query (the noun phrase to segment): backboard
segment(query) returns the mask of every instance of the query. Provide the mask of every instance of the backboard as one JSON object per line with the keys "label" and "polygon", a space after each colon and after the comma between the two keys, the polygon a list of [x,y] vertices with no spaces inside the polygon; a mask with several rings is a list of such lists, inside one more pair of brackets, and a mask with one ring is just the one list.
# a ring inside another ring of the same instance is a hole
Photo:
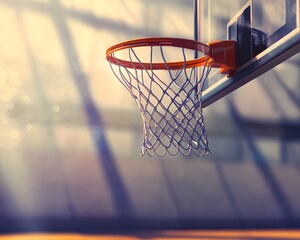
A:
{"label": "backboard", "polygon": [[236,72],[230,77],[220,74],[217,70],[211,73],[206,82],[205,89],[202,96],[203,108],[209,105],[271,69],[299,52],[300,48],[300,0],[213,0],[195,0],[195,40],[202,42],[210,42],[218,40],[234,40],[237,42],[236,63]]}

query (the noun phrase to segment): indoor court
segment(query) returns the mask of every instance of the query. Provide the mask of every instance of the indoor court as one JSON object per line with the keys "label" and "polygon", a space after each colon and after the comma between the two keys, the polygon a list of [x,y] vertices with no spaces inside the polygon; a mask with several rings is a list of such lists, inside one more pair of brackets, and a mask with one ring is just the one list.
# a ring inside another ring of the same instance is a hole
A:
{"label": "indoor court", "polygon": [[183,230],[179,231],[165,231],[133,232],[117,233],[109,234],[109,233],[98,235],[100,234],[91,234],[87,235],[79,234],[30,234],[2,236],[0,239],[3,240],[102,240],[106,239],[113,240],[174,240],[172,239],[181,240],[218,240],[222,239],[227,240],[270,240],[268,239],[286,240],[299,239],[300,231],[291,230],[287,231],[277,230],[239,230],[229,231],[231,230],[221,231],[220,230],[214,231],[205,230],[199,231],[194,230],[186,231]]}
{"label": "indoor court", "polygon": [[300,239],[300,0],[69,0],[0,0],[0,235],[0,240],[96,240],[100,239],[123,240],[239,239],[243,240]]}

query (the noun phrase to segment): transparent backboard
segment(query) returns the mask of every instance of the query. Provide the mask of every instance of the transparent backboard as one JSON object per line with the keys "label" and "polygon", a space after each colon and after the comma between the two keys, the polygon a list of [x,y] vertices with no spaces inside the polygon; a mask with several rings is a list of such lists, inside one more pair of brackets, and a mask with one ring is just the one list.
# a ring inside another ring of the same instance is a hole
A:
{"label": "transparent backboard", "polygon": [[227,39],[237,41],[236,66],[236,72],[231,76],[222,75],[217,69],[212,72],[207,80],[202,97],[204,107],[209,105],[271,69],[299,52],[300,48],[300,29],[299,25],[300,19],[300,0],[213,0],[195,0],[195,39],[201,42],[209,42]]}

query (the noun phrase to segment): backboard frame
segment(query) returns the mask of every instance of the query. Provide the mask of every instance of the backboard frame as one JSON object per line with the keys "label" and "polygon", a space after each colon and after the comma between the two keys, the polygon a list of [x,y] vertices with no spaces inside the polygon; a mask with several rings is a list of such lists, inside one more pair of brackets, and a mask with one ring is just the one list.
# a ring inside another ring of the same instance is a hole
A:
{"label": "backboard frame", "polygon": [[[230,77],[224,76],[219,80],[215,83],[203,91],[202,96],[202,107],[204,108],[215,102],[249,82],[283,62],[296,54],[300,52],[300,0],[296,0],[296,25],[295,29],[291,31],[285,36],[280,39],[274,43],[266,49],[254,56],[248,61],[244,65],[238,66],[236,72]],[[198,34],[195,34],[195,39],[198,40],[200,39],[199,35],[200,31],[200,24],[198,24],[199,18],[200,20],[199,11],[194,11],[197,16],[195,16],[195,21],[198,20],[196,25]],[[195,0],[195,5],[197,8],[199,10],[201,0]],[[251,4],[251,0],[245,5]]]}

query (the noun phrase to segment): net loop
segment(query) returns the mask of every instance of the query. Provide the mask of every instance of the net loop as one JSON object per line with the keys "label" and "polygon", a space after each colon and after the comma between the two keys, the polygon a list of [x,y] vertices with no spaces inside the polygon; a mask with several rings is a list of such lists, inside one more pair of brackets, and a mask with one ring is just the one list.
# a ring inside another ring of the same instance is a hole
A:
{"label": "net loop", "polygon": [[[171,69],[165,51],[166,46],[150,46],[149,58],[149,62],[145,63],[141,60],[134,46],[124,49],[127,53],[128,61],[132,63],[131,66],[123,66],[123,62],[112,53],[111,56],[114,61],[110,61],[110,66],[115,76],[130,93],[136,102],[142,115],[143,125],[143,142],[141,151],[141,155],[147,154],[151,156],[155,155],[162,156],[168,153],[174,155],[180,152],[184,155],[188,155],[192,153],[198,156],[205,154],[210,154],[201,103],[202,92],[204,83],[211,71],[212,59],[207,56],[203,66],[199,66],[187,67],[187,60],[185,48],[181,47],[182,60],[182,66],[177,69]],[[153,69],[154,61],[154,53],[159,53],[157,57],[162,61],[162,70]]]}

